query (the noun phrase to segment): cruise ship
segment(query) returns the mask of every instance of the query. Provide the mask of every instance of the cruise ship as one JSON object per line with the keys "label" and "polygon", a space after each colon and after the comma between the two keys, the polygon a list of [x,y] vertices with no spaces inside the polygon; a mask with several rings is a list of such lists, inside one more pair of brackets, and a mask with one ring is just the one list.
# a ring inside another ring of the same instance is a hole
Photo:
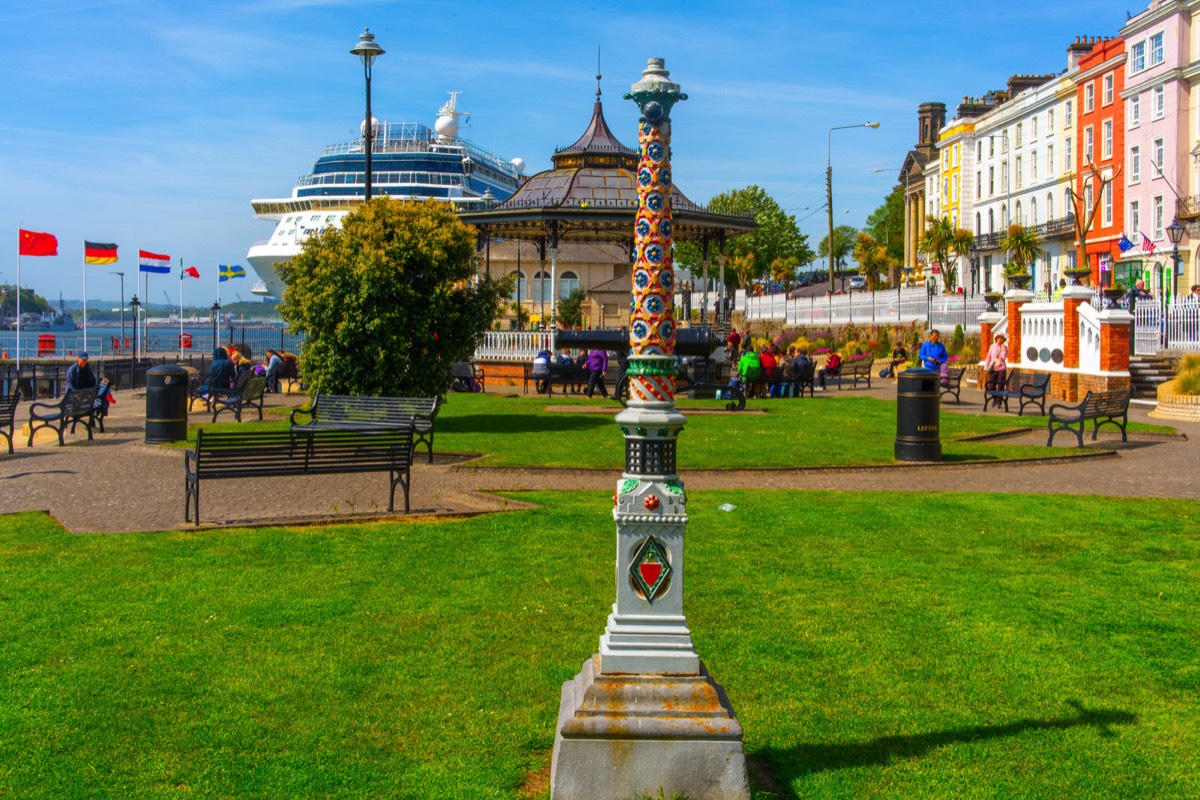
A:
{"label": "cruise ship", "polygon": [[[372,120],[372,195],[406,199],[437,198],[453,204],[458,210],[480,210],[508,198],[522,183],[525,164],[519,157],[508,162],[460,138],[460,118],[468,114],[457,108],[459,92],[450,92],[450,100],[440,108],[434,129],[418,123],[389,123]],[[289,198],[251,200],[257,217],[277,222],[270,238],[253,243],[246,258],[260,279],[252,293],[282,299],[283,287],[275,266],[300,252],[305,237],[326,228],[340,226],[342,218],[363,203],[365,172],[364,136],[355,141],[327,146],[308,174],[298,180]],[[365,133],[365,120],[359,128]]]}

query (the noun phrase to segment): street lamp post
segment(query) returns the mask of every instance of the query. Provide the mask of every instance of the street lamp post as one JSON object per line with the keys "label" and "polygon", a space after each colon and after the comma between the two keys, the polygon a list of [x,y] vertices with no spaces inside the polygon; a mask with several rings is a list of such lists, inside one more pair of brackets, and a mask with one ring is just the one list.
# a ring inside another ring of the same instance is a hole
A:
{"label": "street lamp post", "polygon": [[219,316],[221,309],[220,301],[215,301],[211,307],[212,324],[213,334],[212,332],[213,345],[214,353],[218,345],[217,332]]}
{"label": "street lamp post", "polygon": [[968,257],[970,262],[971,275],[972,295],[979,293],[978,276],[978,262],[979,250],[973,244],[968,253]]}
{"label": "street lamp post", "polygon": [[[139,338],[138,338],[140,302],[138,297],[135,292],[130,301],[130,307],[134,318],[133,333],[133,362],[137,361],[139,354]],[[131,387],[132,385],[132,373],[131,375]]]}
{"label": "street lamp post", "polygon": [[[829,277],[829,293],[833,294],[833,283],[835,266],[834,251],[833,205],[832,188],[831,143],[832,131],[862,127],[877,129],[881,125],[877,121],[858,124],[830,127],[827,133],[827,198],[828,220]],[[844,277],[842,287],[844,291]]]}
{"label": "street lamp post", "polygon": [[109,273],[119,277],[121,288],[120,321],[121,325],[120,342],[120,349],[124,349],[125,337],[125,316],[124,285],[123,280],[124,276],[124,272],[120,271],[113,271]]}
{"label": "street lamp post", "polygon": [[364,126],[365,182],[364,202],[369,201],[372,195],[372,166],[373,128],[371,112],[371,87],[372,67],[375,59],[385,53],[384,49],[375,43],[375,36],[366,29],[359,37],[359,42],[350,52],[360,58],[363,63],[366,89],[366,108]]}
{"label": "street lamp post", "polygon": [[[1180,224],[1176,217],[1166,230],[1169,239],[1172,244],[1172,288],[1174,288],[1175,278],[1181,272],[1179,268],[1181,259],[1179,253],[1179,244],[1181,243],[1185,230],[1184,226]],[[1165,296],[1165,290],[1162,294]]]}

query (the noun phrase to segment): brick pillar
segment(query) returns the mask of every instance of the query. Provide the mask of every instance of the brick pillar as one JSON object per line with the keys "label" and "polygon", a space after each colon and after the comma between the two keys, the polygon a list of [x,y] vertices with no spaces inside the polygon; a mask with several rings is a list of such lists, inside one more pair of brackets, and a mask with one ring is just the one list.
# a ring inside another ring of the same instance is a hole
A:
{"label": "brick pillar", "polygon": [[1120,309],[1105,310],[1099,314],[1101,351],[1100,356],[1100,367],[1102,371],[1128,373],[1130,352],[1129,329],[1132,317],[1128,312]]}
{"label": "brick pillar", "polygon": [[1078,368],[1080,364],[1079,321],[1078,309],[1082,302],[1091,298],[1091,290],[1082,286],[1068,286],[1062,291],[1063,305],[1064,361],[1062,365],[1066,368]]}
{"label": "brick pillar", "polygon": [[1018,366],[1022,360],[1021,307],[1032,300],[1034,296],[1033,292],[1022,289],[1011,289],[1005,294],[1008,322],[1007,326],[1010,367]]}

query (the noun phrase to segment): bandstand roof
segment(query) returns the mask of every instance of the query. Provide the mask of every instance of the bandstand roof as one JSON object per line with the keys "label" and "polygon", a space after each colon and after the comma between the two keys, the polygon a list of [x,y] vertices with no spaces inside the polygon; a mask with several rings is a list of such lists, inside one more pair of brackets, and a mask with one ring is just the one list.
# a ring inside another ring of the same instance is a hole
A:
{"label": "bandstand roof", "polygon": [[[604,117],[598,88],[592,118],[582,137],[568,147],[557,150],[552,157],[553,168],[530,177],[511,197],[487,210],[460,213],[461,220],[476,227],[488,237],[546,240],[551,243],[563,241],[591,241],[632,242],[638,202],[636,177],[638,154],[615,138]],[[708,239],[716,242],[753,231],[757,225],[751,216],[733,216],[711,212],[688,199],[673,183],[671,192],[675,239]]]}

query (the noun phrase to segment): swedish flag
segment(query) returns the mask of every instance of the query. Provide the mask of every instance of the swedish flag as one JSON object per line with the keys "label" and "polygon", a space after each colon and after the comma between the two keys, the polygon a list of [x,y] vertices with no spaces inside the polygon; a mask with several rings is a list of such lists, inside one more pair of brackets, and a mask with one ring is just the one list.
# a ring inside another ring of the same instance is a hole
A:
{"label": "swedish flag", "polygon": [[224,282],[236,278],[241,278],[246,276],[246,272],[244,268],[238,265],[219,265],[219,282]]}

